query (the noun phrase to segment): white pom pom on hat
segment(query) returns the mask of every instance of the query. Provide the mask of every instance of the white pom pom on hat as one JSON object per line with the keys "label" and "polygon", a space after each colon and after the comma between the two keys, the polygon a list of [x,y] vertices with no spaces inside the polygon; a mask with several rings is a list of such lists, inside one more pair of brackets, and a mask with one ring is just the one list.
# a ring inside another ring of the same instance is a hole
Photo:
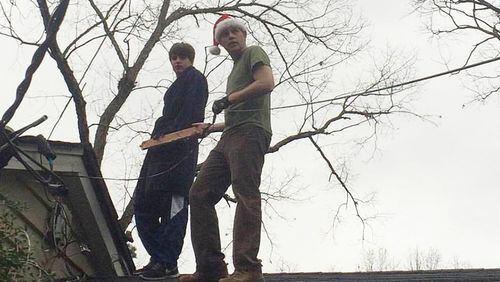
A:
{"label": "white pom pom on hat", "polygon": [[246,31],[246,27],[242,21],[227,14],[223,14],[214,24],[213,33],[213,45],[209,47],[209,52],[214,55],[218,55],[222,52],[219,46],[219,40],[220,34],[226,29],[230,27],[237,27],[245,31]]}
{"label": "white pom pom on hat", "polygon": [[217,45],[219,44],[214,41],[214,45],[209,47],[209,50],[210,54],[215,55],[220,55],[221,51],[220,47]]}

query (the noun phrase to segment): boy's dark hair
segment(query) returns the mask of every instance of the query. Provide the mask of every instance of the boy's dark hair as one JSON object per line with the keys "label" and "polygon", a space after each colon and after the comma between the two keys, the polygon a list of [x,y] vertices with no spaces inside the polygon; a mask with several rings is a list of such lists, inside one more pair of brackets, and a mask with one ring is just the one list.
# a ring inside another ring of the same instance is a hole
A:
{"label": "boy's dark hair", "polygon": [[189,44],[188,43],[180,42],[181,43],[177,43],[173,44],[169,51],[169,59],[172,59],[173,56],[176,56],[187,57],[190,61],[192,63],[194,62],[195,52],[194,48]]}

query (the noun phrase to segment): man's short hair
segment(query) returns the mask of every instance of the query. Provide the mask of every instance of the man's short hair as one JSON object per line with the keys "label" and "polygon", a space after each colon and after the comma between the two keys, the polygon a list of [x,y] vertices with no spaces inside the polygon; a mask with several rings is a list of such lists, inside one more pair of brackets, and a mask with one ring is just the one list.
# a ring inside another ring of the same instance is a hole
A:
{"label": "man's short hair", "polygon": [[195,55],[195,51],[193,47],[189,44],[188,43],[180,42],[181,43],[177,43],[173,44],[169,51],[169,59],[172,59],[173,56],[176,56],[187,57],[190,61],[192,64],[194,61]]}

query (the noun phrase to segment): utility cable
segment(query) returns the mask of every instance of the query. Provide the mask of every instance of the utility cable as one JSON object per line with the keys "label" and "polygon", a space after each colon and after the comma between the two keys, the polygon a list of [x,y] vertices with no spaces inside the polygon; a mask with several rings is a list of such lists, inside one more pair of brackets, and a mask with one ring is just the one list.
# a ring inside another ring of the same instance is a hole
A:
{"label": "utility cable", "polygon": [[5,136],[4,137],[7,143],[12,149],[13,155],[26,169],[35,179],[44,185],[48,185],[48,180],[44,178],[31,167],[19,154],[19,153],[23,151],[21,150],[9,139],[7,135],[4,131],[0,130],[0,133]]}
{"label": "utility cable", "polygon": [[[351,97],[363,95],[404,86],[428,80],[469,69],[483,65],[495,62],[500,60],[500,56],[495,58],[464,66],[439,73],[404,82],[385,87],[375,89],[351,94],[345,93],[335,98],[321,100],[305,103],[274,107],[269,110],[287,109],[310,105],[337,101]],[[177,163],[165,170],[152,175],[135,178],[114,178],[102,177],[80,176],[69,176],[72,177],[94,179],[100,179],[114,181],[136,181],[151,177],[154,177],[162,175],[171,171],[189,156],[189,154],[193,152],[194,148],[183,158]],[[250,109],[248,110],[227,110],[233,112],[258,111],[262,109]],[[212,115],[213,120],[211,124],[215,124],[216,115]],[[199,140],[198,145],[200,144],[205,137],[205,136]]]}
{"label": "utility cable", "polygon": [[[66,212],[65,208],[60,199],[60,196],[53,194],[55,201],[49,199],[46,191],[52,187],[60,187],[65,186],[63,181],[53,170],[52,164],[49,158],[50,170],[37,161],[15,144],[13,142],[19,135],[14,132],[9,136],[4,129],[0,129],[0,133],[6,141],[6,144],[12,149],[13,155],[37,181],[41,183],[47,189],[43,189],[48,200],[53,203],[52,213],[49,225],[49,228],[51,232],[51,238],[58,257],[63,257],[66,268],[68,268],[67,261],[68,256],[66,255],[67,247],[72,243],[71,238],[68,234],[68,227],[73,236],[79,237],[70,224]],[[22,155],[30,161],[40,167],[44,172],[49,174],[48,178],[43,177],[40,173],[35,170],[31,166],[21,155]],[[40,119],[16,132],[22,132],[44,121],[46,118],[45,116]],[[55,179],[58,184],[53,184]],[[80,268],[79,270],[84,273]],[[61,236],[58,236],[59,232]],[[13,134],[14,138],[11,137]]]}
{"label": "utility cable", "polygon": [[[19,137],[25,132],[31,128],[37,126],[47,120],[47,116],[45,115],[40,118],[32,123],[20,129],[13,132],[7,136],[9,139],[9,140],[13,141]],[[5,148],[9,146],[9,144],[7,143],[3,144],[5,145],[0,146],[0,152]],[[1,128],[0,129],[1,131],[5,133],[5,129]]]}
{"label": "utility cable", "polygon": [[[334,98],[327,99],[309,102],[273,107],[269,110],[276,110],[293,108],[318,104],[332,102],[345,99],[356,96],[360,96],[377,92],[391,89],[417,83],[450,74],[457,73],[461,71],[477,67],[483,65],[495,62],[500,60],[500,56],[495,58],[491,59],[464,66],[439,73],[400,83],[367,91],[365,91],[354,93],[344,93]],[[229,110],[227,111],[234,112],[262,111],[266,109],[250,109],[240,110],[234,109],[236,110]]]}

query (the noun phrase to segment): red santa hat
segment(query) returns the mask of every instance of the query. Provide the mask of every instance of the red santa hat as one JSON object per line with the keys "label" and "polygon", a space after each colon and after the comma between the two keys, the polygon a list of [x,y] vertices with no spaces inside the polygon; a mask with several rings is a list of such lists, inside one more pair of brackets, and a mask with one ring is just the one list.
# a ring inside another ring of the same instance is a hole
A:
{"label": "red santa hat", "polygon": [[226,29],[230,27],[236,27],[242,29],[240,30],[246,31],[246,28],[242,20],[240,20],[231,16],[227,14],[223,14],[214,24],[213,33],[213,45],[209,47],[209,52],[214,55],[219,55],[221,51],[218,45],[220,44],[219,41],[220,36],[222,32]]}

